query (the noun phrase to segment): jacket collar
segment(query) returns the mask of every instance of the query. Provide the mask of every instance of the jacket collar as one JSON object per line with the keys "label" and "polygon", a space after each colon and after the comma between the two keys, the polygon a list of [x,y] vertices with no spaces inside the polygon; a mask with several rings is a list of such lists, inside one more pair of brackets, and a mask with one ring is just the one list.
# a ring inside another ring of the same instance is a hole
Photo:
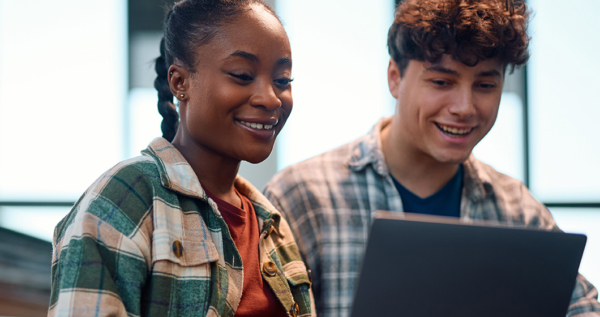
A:
{"label": "jacket collar", "polygon": [[[166,188],[181,194],[202,200],[207,202],[210,201],[191,166],[179,151],[169,142],[163,138],[156,138],[150,143],[146,149],[141,153],[152,158],[158,169],[162,185]],[[267,199],[262,193],[241,176],[237,175],[235,180],[234,185],[238,191],[252,202],[258,217],[265,221],[271,219],[275,228],[279,233],[279,225],[281,216],[279,212]]]}
{"label": "jacket collar", "polygon": [[200,199],[206,201],[208,198],[191,166],[177,149],[169,142],[163,138],[155,138],[143,152],[141,153],[152,158],[158,169],[162,185],[166,188],[175,191],[184,195]]}
{"label": "jacket collar", "polygon": [[367,165],[372,164],[376,172],[380,175],[385,177],[390,173],[385,162],[382,150],[380,131],[386,126],[391,123],[391,117],[387,117],[379,120],[373,127],[368,134],[355,141],[351,148],[351,153],[348,161],[348,165],[351,170],[357,172],[365,168]]}

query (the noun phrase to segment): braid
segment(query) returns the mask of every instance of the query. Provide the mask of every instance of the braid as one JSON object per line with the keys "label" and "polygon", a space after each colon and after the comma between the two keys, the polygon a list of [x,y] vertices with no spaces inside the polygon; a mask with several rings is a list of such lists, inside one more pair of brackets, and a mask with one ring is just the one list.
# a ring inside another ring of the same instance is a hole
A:
{"label": "braid", "polygon": [[163,37],[160,44],[160,51],[161,55],[156,59],[155,69],[157,76],[154,82],[154,86],[158,93],[158,110],[163,118],[161,125],[161,128],[164,138],[171,142],[173,139],[177,130],[179,117],[177,112],[173,103],[173,95],[170,90],[168,79],[168,72],[167,53],[165,47],[165,42]]}

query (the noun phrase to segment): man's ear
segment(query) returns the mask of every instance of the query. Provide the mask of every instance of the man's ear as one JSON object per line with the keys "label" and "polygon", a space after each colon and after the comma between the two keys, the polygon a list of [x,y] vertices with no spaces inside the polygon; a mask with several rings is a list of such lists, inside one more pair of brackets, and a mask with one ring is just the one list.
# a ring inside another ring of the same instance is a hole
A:
{"label": "man's ear", "polygon": [[398,89],[400,85],[401,77],[400,71],[397,64],[396,63],[393,59],[394,58],[390,58],[390,61],[388,67],[388,84],[390,92],[394,98],[398,99]]}
{"label": "man's ear", "polygon": [[191,74],[188,69],[184,67],[177,64],[172,64],[168,70],[168,79],[169,85],[171,92],[178,100],[183,101],[189,97],[187,96],[189,81],[189,77]]}

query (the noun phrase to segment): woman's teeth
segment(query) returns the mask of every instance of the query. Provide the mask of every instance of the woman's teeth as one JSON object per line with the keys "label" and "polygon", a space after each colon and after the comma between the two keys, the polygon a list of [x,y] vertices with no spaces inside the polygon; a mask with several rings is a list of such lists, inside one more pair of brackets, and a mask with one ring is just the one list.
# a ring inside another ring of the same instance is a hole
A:
{"label": "woman's teeth", "polygon": [[465,135],[469,134],[472,130],[472,128],[469,128],[459,129],[446,126],[443,126],[438,124],[437,126],[443,131],[446,133],[454,135]]}
{"label": "woman's teeth", "polygon": [[247,126],[255,129],[264,130],[268,130],[272,129],[273,125],[262,124],[258,123],[253,123],[247,122],[240,120],[241,123]]}

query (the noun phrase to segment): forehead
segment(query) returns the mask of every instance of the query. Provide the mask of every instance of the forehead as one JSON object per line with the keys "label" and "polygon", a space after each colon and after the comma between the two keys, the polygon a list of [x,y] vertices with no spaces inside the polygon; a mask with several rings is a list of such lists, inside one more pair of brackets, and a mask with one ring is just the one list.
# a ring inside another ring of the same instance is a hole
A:
{"label": "forehead", "polygon": [[500,77],[503,77],[505,66],[500,60],[499,58],[486,59],[481,61],[474,66],[469,66],[453,59],[450,55],[446,54],[436,63],[424,62],[422,64],[422,72],[441,72],[458,75],[472,75],[476,76],[481,74],[486,75],[496,75]]}
{"label": "forehead", "polygon": [[278,58],[291,56],[291,51],[288,38],[286,33],[278,19],[260,5],[252,5],[236,16],[231,20],[221,26],[213,39],[208,43],[197,49],[197,55],[202,60],[213,60],[224,56],[228,56],[237,51],[244,51],[258,56],[260,60],[271,57]]}

